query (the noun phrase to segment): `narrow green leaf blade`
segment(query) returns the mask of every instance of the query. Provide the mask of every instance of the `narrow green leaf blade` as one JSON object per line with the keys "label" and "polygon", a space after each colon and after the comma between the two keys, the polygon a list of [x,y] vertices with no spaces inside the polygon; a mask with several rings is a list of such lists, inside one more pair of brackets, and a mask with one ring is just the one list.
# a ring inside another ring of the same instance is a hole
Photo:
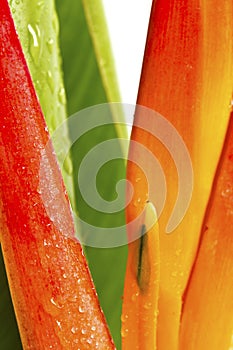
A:
{"label": "narrow green leaf blade", "polygon": [[[68,111],[71,115],[87,107],[107,102],[119,101],[119,94],[109,44],[106,25],[100,1],[87,1],[57,0],[57,9],[60,21],[60,31],[61,49],[63,60],[64,79],[67,93]],[[106,317],[117,348],[121,350],[120,320],[125,269],[127,252],[127,246],[105,249],[89,247],[85,249],[89,264],[100,301]],[[117,227],[124,224],[125,220],[123,211],[114,215],[98,212],[85,202],[81,195],[80,189],[77,182],[80,166],[84,157],[97,145],[110,139],[115,139],[125,134],[125,130],[116,129],[113,118],[110,125],[99,127],[82,136],[75,144],[72,149],[74,169],[74,179],[77,209],[80,217],[83,221],[98,227]],[[97,188],[100,194],[107,200],[112,201],[116,195],[116,185],[118,181],[125,178],[125,160],[114,160],[102,168],[101,174],[97,180]],[[90,169],[86,169],[86,187],[89,187]],[[82,235],[90,234],[83,231],[85,226],[81,225]]]}

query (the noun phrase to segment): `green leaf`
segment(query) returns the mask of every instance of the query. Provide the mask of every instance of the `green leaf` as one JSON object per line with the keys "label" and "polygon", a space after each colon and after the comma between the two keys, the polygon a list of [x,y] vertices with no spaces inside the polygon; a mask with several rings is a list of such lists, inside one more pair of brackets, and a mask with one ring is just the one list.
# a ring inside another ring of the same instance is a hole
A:
{"label": "green leaf", "polygon": [[[57,9],[60,21],[60,37],[64,76],[68,105],[68,111],[70,115],[90,106],[111,101],[119,101],[119,96],[109,44],[106,25],[100,1],[89,1],[57,0]],[[86,254],[100,301],[106,317],[117,348],[121,350],[120,320],[125,269],[127,253],[127,246],[105,249],[89,247],[85,249]],[[83,221],[98,227],[117,227],[124,224],[125,219],[123,210],[115,215],[98,212],[85,202],[81,194],[77,181],[80,165],[84,157],[97,145],[109,139],[116,139],[120,134],[124,136],[125,130],[116,130],[112,120],[110,124],[90,131],[75,142],[71,152],[73,157],[76,204],[80,217]],[[104,199],[110,201],[116,198],[116,183],[121,179],[125,179],[125,162],[121,160],[115,160],[103,166],[97,180],[97,189]],[[86,187],[88,188],[91,175],[90,169],[86,169]],[[81,224],[82,235],[88,235],[85,226]]]}

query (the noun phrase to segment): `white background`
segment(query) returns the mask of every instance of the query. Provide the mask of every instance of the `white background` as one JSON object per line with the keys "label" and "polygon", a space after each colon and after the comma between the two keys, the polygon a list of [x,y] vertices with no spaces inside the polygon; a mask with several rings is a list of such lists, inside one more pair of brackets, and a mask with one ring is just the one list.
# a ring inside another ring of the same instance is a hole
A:
{"label": "white background", "polygon": [[139,81],[146,38],[152,0],[119,0],[115,1],[111,0],[102,0],[105,11],[113,53],[115,60],[116,69],[123,103],[128,103],[135,104],[136,100]]}

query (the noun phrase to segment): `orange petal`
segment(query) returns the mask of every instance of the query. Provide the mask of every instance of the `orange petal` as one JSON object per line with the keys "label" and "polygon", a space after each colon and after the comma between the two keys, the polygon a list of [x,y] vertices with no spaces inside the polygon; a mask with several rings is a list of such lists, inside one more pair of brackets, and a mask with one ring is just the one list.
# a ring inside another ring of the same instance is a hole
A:
{"label": "orange petal", "polygon": [[233,116],[232,116],[225,144],[217,173],[203,226],[200,247],[185,296],[181,324],[180,349],[201,350],[211,349],[212,350],[227,350],[231,349],[233,330]]}
{"label": "orange petal", "polygon": [[[232,24],[233,12],[233,4],[231,0],[216,1],[212,0],[200,1],[195,0],[179,1],[156,0],[153,3],[138,98],[138,104],[154,109],[170,121],[185,141],[190,154],[194,173],[194,185],[192,199],[188,210],[181,223],[170,235],[166,235],[166,228],[177,197],[179,180],[174,163],[165,146],[148,132],[137,127],[133,128],[132,139],[142,144],[158,158],[166,175],[167,191],[166,205],[159,219],[161,266],[158,329],[158,349],[177,349],[182,300],[183,293],[186,287],[197,249],[204,215],[223,142],[229,118],[232,89],[233,65],[233,28]],[[146,185],[135,181],[136,175],[129,169],[129,180],[133,183],[135,194],[134,200],[146,198]],[[140,113],[136,114],[135,122],[143,118]],[[183,169],[184,178],[186,169]]]}

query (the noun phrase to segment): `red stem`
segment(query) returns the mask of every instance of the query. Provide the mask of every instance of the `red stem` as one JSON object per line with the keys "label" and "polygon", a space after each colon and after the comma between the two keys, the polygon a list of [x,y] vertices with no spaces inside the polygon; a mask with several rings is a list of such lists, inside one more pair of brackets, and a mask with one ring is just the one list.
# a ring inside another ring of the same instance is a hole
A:
{"label": "red stem", "polygon": [[15,29],[7,1],[0,0],[0,88],[1,94],[0,107],[0,153],[1,157],[0,180],[1,242],[11,291],[24,349],[95,349],[115,349],[100,308],[98,301],[82,249],[74,234],[74,227],[69,203],[45,122],[31,79]]}

